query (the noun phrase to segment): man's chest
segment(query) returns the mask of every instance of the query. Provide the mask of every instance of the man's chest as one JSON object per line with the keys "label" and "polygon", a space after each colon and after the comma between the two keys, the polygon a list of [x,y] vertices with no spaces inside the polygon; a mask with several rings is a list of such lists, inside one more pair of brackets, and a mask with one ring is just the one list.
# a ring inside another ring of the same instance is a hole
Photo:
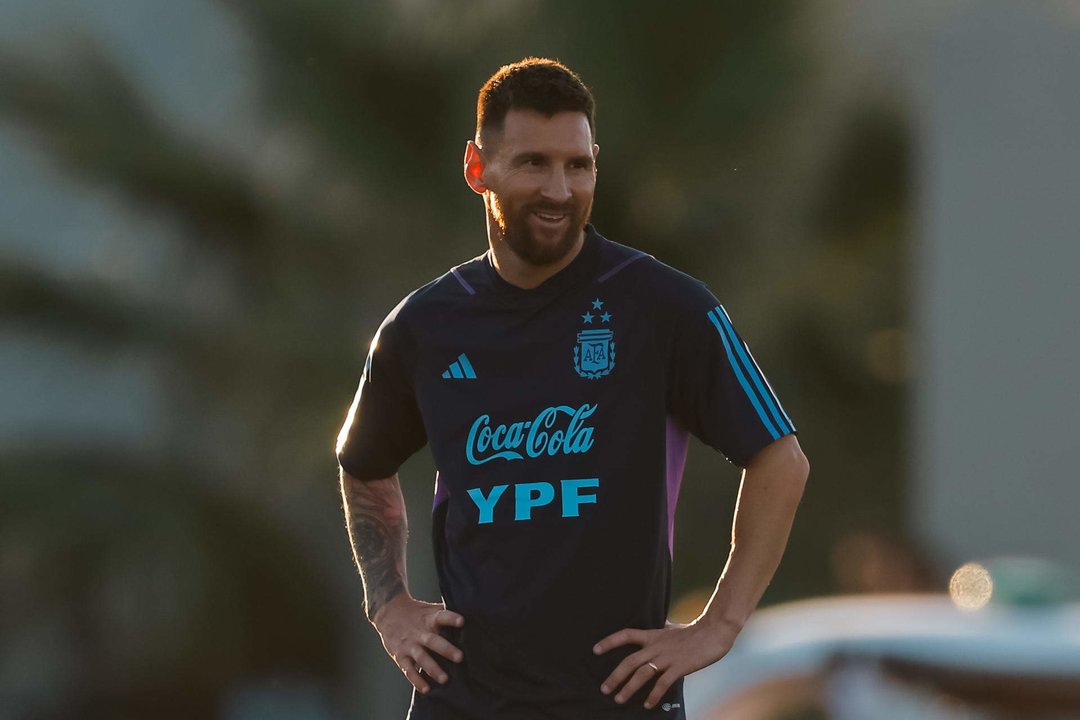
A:
{"label": "man's chest", "polygon": [[597,447],[631,431],[640,419],[663,412],[667,342],[663,327],[657,327],[648,308],[633,299],[592,292],[529,309],[488,305],[462,309],[431,324],[418,343],[414,386],[432,451],[441,470],[497,465],[501,463],[589,455]]}

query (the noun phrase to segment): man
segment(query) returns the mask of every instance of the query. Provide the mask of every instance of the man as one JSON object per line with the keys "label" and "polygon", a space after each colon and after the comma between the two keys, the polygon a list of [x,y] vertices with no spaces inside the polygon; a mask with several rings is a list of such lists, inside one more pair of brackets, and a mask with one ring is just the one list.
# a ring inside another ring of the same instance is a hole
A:
{"label": "man", "polygon": [[[592,96],[576,75],[556,61],[532,58],[501,68],[479,91],[476,140],[467,143],[463,172],[470,188],[485,199],[489,251],[410,294],[384,321],[371,346],[358,392],[339,438],[338,453],[348,528],[365,587],[366,611],[391,656],[415,688],[409,720],[684,718],[681,678],[724,657],[776,571],[809,470],[792,425],[724,310],[704,285],[643,253],[605,239],[588,223],[597,175]],[[667,623],[672,556],[673,515],[690,432],[745,468],[727,565],[704,612],[689,626]],[[406,514],[396,473],[400,464],[427,442],[438,466],[433,511],[435,551],[443,603],[421,602],[408,593],[405,566]]]}

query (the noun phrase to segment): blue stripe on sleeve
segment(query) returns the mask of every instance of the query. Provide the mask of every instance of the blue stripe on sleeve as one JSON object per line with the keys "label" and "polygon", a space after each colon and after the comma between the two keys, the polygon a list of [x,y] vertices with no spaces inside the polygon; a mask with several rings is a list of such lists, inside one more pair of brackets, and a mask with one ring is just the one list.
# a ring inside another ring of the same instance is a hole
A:
{"label": "blue stripe on sleeve", "polygon": [[[768,381],[764,374],[761,370],[751,352],[749,357],[757,372],[761,377],[775,402],[778,409],[791,432],[795,432],[795,427],[775,392]],[[730,323],[730,317],[728,319]]]}
{"label": "blue stripe on sleeve", "polygon": [[715,311],[728,333],[728,336],[735,347],[748,373],[752,378],[760,394],[764,399],[770,410],[773,418],[784,434],[790,433],[791,429],[784,421],[773,400],[773,395],[770,388],[766,390],[767,383],[756,364],[750,357],[737,336],[725,309],[722,305],[717,307]]}
{"label": "blue stripe on sleeve", "polygon": [[779,439],[780,435],[770,421],[747,380],[738,361],[733,354],[731,346],[718,318],[714,316],[715,310],[709,311],[708,316],[716,328],[721,337],[731,365],[741,386],[757,412],[763,424],[768,430],[773,440]]}

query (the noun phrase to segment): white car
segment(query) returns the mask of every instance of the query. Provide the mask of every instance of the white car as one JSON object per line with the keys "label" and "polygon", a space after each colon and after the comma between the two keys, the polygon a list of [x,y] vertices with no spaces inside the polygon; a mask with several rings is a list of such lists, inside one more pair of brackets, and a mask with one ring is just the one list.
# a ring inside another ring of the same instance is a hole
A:
{"label": "white car", "polygon": [[962,610],[947,594],[844,597],[797,602],[760,610],[750,619],[730,653],[719,662],[686,678],[685,692],[688,717],[697,720],[973,720],[1080,719],[1080,603],[1019,607],[991,604],[976,610]]}

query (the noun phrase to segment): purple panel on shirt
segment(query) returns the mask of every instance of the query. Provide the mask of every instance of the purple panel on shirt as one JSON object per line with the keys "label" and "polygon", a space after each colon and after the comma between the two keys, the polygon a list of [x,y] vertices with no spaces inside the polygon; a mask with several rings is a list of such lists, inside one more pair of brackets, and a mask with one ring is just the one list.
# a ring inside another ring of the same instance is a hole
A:
{"label": "purple panel on shirt", "polygon": [[443,502],[449,499],[450,494],[444,483],[440,483],[440,476],[437,470],[435,481],[435,488],[433,506],[433,511]]}
{"label": "purple panel on shirt", "polygon": [[471,295],[475,295],[476,291],[467,283],[459,272],[458,267],[455,267],[450,270],[454,276],[459,282],[466,291]]}
{"label": "purple panel on shirt", "polygon": [[666,466],[669,543],[669,550],[673,556],[674,516],[686,460],[689,442],[689,433],[669,417],[666,426]]}

